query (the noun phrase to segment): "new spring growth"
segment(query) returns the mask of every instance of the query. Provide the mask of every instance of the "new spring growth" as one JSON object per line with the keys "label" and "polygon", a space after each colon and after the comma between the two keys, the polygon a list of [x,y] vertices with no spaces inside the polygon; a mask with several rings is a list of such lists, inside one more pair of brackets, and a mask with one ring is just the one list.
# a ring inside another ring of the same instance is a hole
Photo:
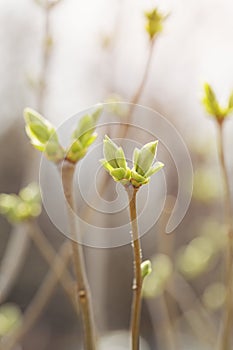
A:
{"label": "new spring growth", "polygon": [[31,183],[26,187],[21,190],[18,195],[14,194],[0,194],[0,213],[5,216],[10,223],[15,223],[25,221],[36,217],[40,215],[41,211],[41,200],[39,188],[37,184]]}
{"label": "new spring growth", "polygon": [[71,144],[66,151],[62,146],[61,146],[54,126],[47,120],[34,110],[27,108],[24,110],[24,114],[26,125],[26,132],[33,146],[37,149],[44,153],[47,159],[57,164],[65,159],[71,163],[75,163],[79,160],[84,157],[89,147],[95,140],[97,136],[95,129],[97,121],[102,111],[102,105],[91,114],[86,115],[82,117],[72,135]]}
{"label": "new spring growth", "polygon": [[97,137],[97,133],[95,131],[96,125],[99,118],[101,114],[103,109],[101,105],[100,107],[95,110],[92,114],[87,115],[83,116],[77,126],[72,135],[72,143],[68,150],[66,158],[72,162],[75,163],[86,155],[87,151],[91,144],[95,141]]}
{"label": "new spring growth", "polygon": [[164,15],[159,12],[157,8],[145,13],[146,21],[146,31],[147,31],[149,35],[151,40],[153,40],[156,35],[160,33],[163,29],[163,25],[164,21],[167,17],[167,15]]}
{"label": "new spring growth", "polygon": [[63,159],[65,154],[64,150],[60,144],[59,145],[58,136],[54,127],[50,122],[43,117],[37,112],[30,108],[26,108],[24,111],[24,116],[26,124],[25,130],[30,140],[32,145],[37,149],[44,153],[47,158],[53,162],[57,163]]}
{"label": "new spring growth", "polygon": [[215,93],[211,87],[208,83],[204,83],[204,95],[202,101],[202,102],[207,113],[209,114],[213,117],[219,122],[217,123],[222,123],[233,111],[233,91],[229,97],[227,106],[224,107],[220,105],[216,97]]}
{"label": "new spring growth", "polygon": [[151,271],[152,273],[152,267],[151,262],[150,260],[146,260],[142,262],[141,265],[141,271],[142,279],[144,280],[145,277],[149,275],[150,275]]}
{"label": "new spring growth", "polygon": [[131,184],[134,188],[138,188],[143,185],[149,182],[151,176],[160,170],[165,165],[160,162],[153,163],[156,156],[158,141],[151,142],[145,145],[140,149],[136,148],[134,151],[133,162],[133,168],[131,169],[128,167],[124,152],[122,148],[117,146],[106,134],[104,141],[103,151],[105,159],[100,160],[102,165],[109,173],[116,182],[120,182],[122,185],[126,186]]}

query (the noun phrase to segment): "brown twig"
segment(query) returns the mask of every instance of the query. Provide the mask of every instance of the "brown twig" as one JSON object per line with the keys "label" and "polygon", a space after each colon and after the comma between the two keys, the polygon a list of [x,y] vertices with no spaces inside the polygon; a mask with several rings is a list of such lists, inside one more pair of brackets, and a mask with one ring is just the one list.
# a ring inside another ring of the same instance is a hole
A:
{"label": "brown twig", "polygon": [[61,173],[64,192],[67,202],[67,209],[72,241],[71,242],[73,257],[74,268],[77,282],[77,294],[79,302],[80,312],[81,312],[84,329],[85,350],[95,350],[96,346],[95,331],[93,318],[93,314],[90,291],[88,283],[84,261],[82,245],[78,242],[76,222],[75,209],[75,204],[73,194],[73,180],[75,169],[75,165],[65,160],[61,170]]}
{"label": "brown twig", "polygon": [[138,229],[137,216],[136,201],[137,189],[131,186],[126,188],[127,193],[128,193],[130,214],[130,218],[132,230],[132,242],[134,258],[134,280],[132,290],[133,288],[133,297],[131,315],[131,334],[132,350],[139,350],[140,322],[141,307],[142,287],[142,283],[143,281],[141,273],[141,265],[142,261],[140,239]]}
{"label": "brown twig", "polygon": [[74,288],[74,283],[73,279],[67,270],[64,274],[60,275],[60,272],[56,264],[54,264],[55,259],[59,259],[54,249],[43,233],[40,228],[35,221],[31,221],[28,225],[29,225],[28,233],[43,257],[47,262],[49,266],[59,278],[60,283],[71,302],[77,314],[79,314],[79,310],[75,299]]}

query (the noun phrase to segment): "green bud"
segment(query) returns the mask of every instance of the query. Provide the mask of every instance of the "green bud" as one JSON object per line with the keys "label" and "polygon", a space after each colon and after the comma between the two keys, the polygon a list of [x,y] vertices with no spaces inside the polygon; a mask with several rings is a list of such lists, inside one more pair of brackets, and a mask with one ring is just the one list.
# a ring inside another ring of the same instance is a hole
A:
{"label": "green bud", "polygon": [[20,198],[24,201],[30,203],[36,203],[41,201],[40,190],[38,185],[36,184],[38,183],[31,183],[26,187],[20,190],[19,195]]}
{"label": "green bud", "polygon": [[15,194],[0,194],[0,213],[4,215],[10,223],[15,223],[27,220],[31,218],[36,217],[41,213],[41,199],[38,186],[34,182],[20,191],[18,196]]}
{"label": "green bud", "polygon": [[159,162],[156,163],[152,166],[156,153],[158,141],[151,142],[143,146],[140,151],[137,147],[134,151],[133,160],[134,166],[132,170],[128,168],[124,152],[122,148],[117,146],[106,134],[104,141],[104,145],[103,148],[105,159],[100,161],[103,167],[108,171],[115,181],[119,181],[124,185],[128,185],[131,183],[132,187],[138,188],[143,185],[149,182],[151,175],[159,171],[164,165]]}
{"label": "green bud", "polygon": [[30,108],[26,108],[24,111],[24,116],[26,124],[26,130],[27,134],[35,148],[39,149],[40,151],[44,151],[46,147],[47,142],[48,142],[52,135],[57,141],[57,136],[55,130],[55,128],[44,118],[38,113]]}
{"label": "green bud", "polygon": [[11,212],[18,203],[18,197],[16,195],[12,194],[13,195],[7,194],[0,194],[0,213],[4,215],[6,215]]}
{"label": "green bud", "polygon": [[147,260],[141,263],[141,272],[142,278],[143,280],[146,276],[150,275],[151,271],[152,273],[152,268],[151,261],[149,260]]}
{"label": "green bud", "polygon": [[67,152],[67,154],[66,158],[72,162],[75,163],[81,159],[85,156],[88,150],[88,147],[96,140],[97,136],[95,132],[96,124],[101,114],[103,109],[102,106],[98,108],[91,114],[85,115],[84,115],[79,122],[77,127],[74,131],[72,135],[73,142],[69,148]]}
{"label": "green bud", "polygon": [[156,35],[162,31],[163,27],[163,23],[167,16],[165,16],[158,11],[156,8],[149,12],[144,13],[147,20],[146,25],[146,31],[147,31],[149,35],[151,40],[153,40]]}
{"label": "green bud", "polygon": [[106,135],[105,134],[104,145],[104,149],[103,147],[104,155],[104,156],[107,161],[113,168],[117,168],[119,167],[116,159],[116,154],[118,150],[118,146]]}
{"label": "green bud", "polygon": [[103,108],[101,105],[100,107],[96,109],[93,113],[89,115],[89,114],[82,117],[73,133],[72,138],[75,139],[73,140],[78,139],[82,144],[84,139],[86,143],[85,136],[87,133],[90,137],[92,135],[96,127],[97,122],[103,110]]}
{"label": "green bud", "polygon": [[147,173],[151,166],[153,162],[156,155],[157,145],[158,145],[158,141],[154,141],[156,142],[151,142],[145,145],[141,148],[141,150],[135,152],[134,159],[136,158],[136,163],[134,163],[134,167],[137,173],[143,176]]}
{"label": "green bud", "polygon": [[57,134],[53,125],[44,118],[38,113],[30,108],[26,108],[24,111],[24,116],[26,124],[26,132],[33,146],[37,149],[44,153],[47,158],[51,161],[57,163],[61,161],[64,157],[64,151],[59,143]]}
{"label": "green bud", "polygon": [[221,107],[218,102],[215,94],[213,90],[209,84],[205,82],[204,87],[204,96],[202,100],[202,102],[207,113],[214,117],[217,121],[221,123],[232,111],[233,109],[233,93],[229,98],[229,99],[227,107]]}
{"label": "green bud", "polygon": [[147,178],[143,176],[142,176],[133,170],[131,170],[131,182],[134,187],[140,187],[140,186],[145,184],[149,182],[149,178]]}
{"label": "green bud", "polygon": [[209,113],[211,115],[216,117],[220,115],[220,107],[218,103],[214,92],[210,85],[207,83],[205,83],[204,86],[204,96],[202,100],[204,106],[208,114]]}

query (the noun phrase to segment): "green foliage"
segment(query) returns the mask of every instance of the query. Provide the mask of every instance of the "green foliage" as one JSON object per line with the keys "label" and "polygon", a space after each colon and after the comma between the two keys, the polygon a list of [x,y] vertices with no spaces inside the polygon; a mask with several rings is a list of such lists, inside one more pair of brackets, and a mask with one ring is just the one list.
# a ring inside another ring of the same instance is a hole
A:
{"label": "green foliage", "polygon": [[163,23],[167,16],[165,16],[158,11],[159,10],[155,8],[155,9],[145,13],[146,21],[147,19],[146,26],[146,31],[147,31],[149,35],[151,40],[153,40],[156,35],[160,33],[163,29]]}
{"label": "green foliage", "polygon": [[14,194],[0,194],[0,213],[6,217],[9,222],[14,223],[20,222],[34,218],[40,215],[41,211],[41,200],[39,188],[37,184],[31,183],[26,187],[21,190],[18,195]]}
{"label": "green foliage", "polygon": [[231,94],[229,98],[228,105],[225,107],[220,106],[220,105],[217,99],[214,91],[211,86],[207,83],[205,83],[204,86],[204,95],[202,101],[202,102],[207,113],[211,115],[213,117],[220,123],[233,112],[233,93]]}
{"label": "green foliage", "polygon": [[21,315],[21,311],[16,305],[8,303],[3,305],[0,308],[0,338],[6,335],[10,332],[14,330],[20,325],[22,316]]}
{"label": "green foliage", "polygon": [[94,111],[91,115],[84,115],[81,119],[72,135],[72,142],[67,151],[60,145],[56,131],[53,125],[39,114],[35,111],[29,108],[25,108],[24,114],[26,125],[26,132],[31,141],[32,145],[37,149],[44,153],[49,160],[55,163],[59,163],[65,159],[73,163],[75,163],[85,156],[89,147],[96,139],[97,135],[94,131],[99,117],[102,111],[102,106]]}
{"label": "green foliage", "polygon": [[117,146],[106,134],[104,141],[104,145],[103,150],[105,159],[101,160],[102,166],[106,169],[116,182],[120,182],[124,185],[133,185],[133,187],[137,188],[149,182],[150,176],[159,171],[164,165],[158,161],[153,165],[154,160],[156,153],[158,142],[159,141],[151,142],[143,146],[140,150],[136,148],[134,151],[133,162],[133,168],[131,169],[128,167],[124,152],[122,148]]}
{"label": "green foliage", "polygon": [[153,257],[151,264],[152,266],[150,275],[144,280],[143,287],[143,293],[144,297],[148,298],[152,298],[158,296],[162,294],[170,277],[171,277],[173,270],[173,266],[169,256],[168,256],[164,254],[158,254]]}
{"label": "green foliage", "polygon": [[145,277],[150,275],[152,271],[152,267],[151,262],[150,260],[146,260],[142,262],[141,265],[141,271],[142,279],[144,280]]}

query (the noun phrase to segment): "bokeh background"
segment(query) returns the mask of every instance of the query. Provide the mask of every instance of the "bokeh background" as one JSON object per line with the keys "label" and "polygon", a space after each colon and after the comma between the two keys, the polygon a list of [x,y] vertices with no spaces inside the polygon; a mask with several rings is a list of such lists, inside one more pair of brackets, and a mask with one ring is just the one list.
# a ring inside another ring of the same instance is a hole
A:
{"label": "bokeh background", "polygon": [[[166,165],[165,173],[168,190],[168,195],[163,214],[155,225],[142,239],[143,255],[153,260],[154,271],[146,283],[142,315],[141,332],[144,342],[141,349],[210,349],[215,344],[224,302],[225,288],[223,284],[223,259],[225,247],[225,233],[221,179],[217,155],[216,130],[213,120],[205,114],[201,105],[202,81],[210,81],[222,103],[226,103],[233,86],[233,51],[232,44],[233,22],[233,3],[229,0],[191,0],[155,1],[109,0],[89,1],[62,0],[47,14],[40,1],[26,0],[0,0],[0,154],[1,158],[0,177],[0,192],[15,193],[31,180],[38,180],[39,157],[36,151],[32,150],[25,134],[22,112],[26,105],[37,109],[57,126],[73,115],[99,102],[104,102],[116,97],[122,101],[131,101],[140,84],[150,51],[149,39],[145,27],[145,12],[156,6],[167,15],[163,30],[156,39],[148,76],[138,103],[149,107],[159,112],[177,128],[187,145],[193,162],[194,174],[194,186],[192,202],[184,220],[171,236],[165,235],[164,230],[177,194],[177,174],[172,160],[166,152],[161,152],[160,158]],[[130,314],[132,270],[131,245],[106,250],[85,247],[86,259],[99,331],[108,349],[125,349],[128,339],[127,332]],[[0,216],[0,304],[13,303],[23,314],[38,289],[48,268],[35,247],[27,238],[24,227],[14,228]],[[21,342],[23,349],[57,350],[81,348],[81,326],[63,291],[58,287],[41,316]],[[41,227],[56,250],[65,239],[56,229],[44,211],[38,220]],[[229,174],[232,174],[233,161],[231,156],[233,124],[229,119],[225,131],[226,158]]]}

